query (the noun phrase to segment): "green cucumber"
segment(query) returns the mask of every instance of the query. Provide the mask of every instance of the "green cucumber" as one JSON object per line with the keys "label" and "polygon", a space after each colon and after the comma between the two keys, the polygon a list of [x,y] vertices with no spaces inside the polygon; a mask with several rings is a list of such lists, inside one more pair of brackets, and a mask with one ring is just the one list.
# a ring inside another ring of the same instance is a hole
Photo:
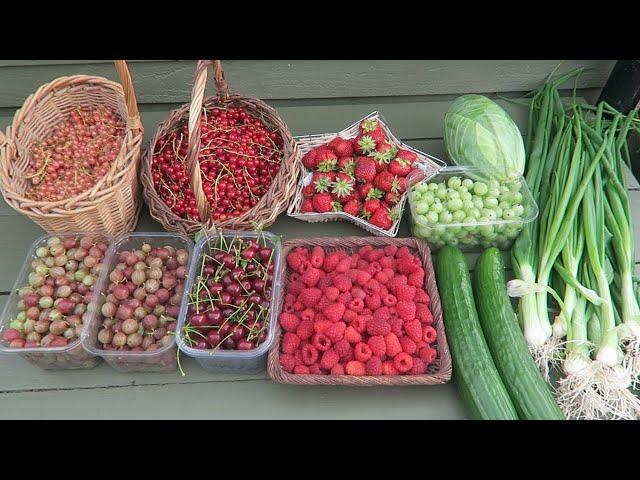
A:
{"label": "green cucumber", "polygon": [[475,305],[468,267],[462,251],[456,247],[446,246],[439,251],[436,260],[436,277],[443,310],[445,329],[452,356],[453,366],[453,378],[471,417],[475,419],[510,420],[518,420],[518,414],[499,375],[482,332]]}
{"label": "green cucumber", "polygon": [[489,248],[483,252],[477,261],[473,275],[473,287],[482,330],[495,364],[520,418],[527,420],[562,420],[564,417],[554,398],[548,385],[545,381],[530,354],[506,290],[503,259],[500,251],[495,248]]}

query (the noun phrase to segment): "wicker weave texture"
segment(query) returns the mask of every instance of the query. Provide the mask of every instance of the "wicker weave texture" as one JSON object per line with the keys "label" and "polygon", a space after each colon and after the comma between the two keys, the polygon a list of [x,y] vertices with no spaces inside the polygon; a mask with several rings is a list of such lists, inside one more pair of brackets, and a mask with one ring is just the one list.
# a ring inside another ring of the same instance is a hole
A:
{"label": "wicker weave texture", "polygon": [[[14,209],[30,218],[48,232],[82,231],[87,232],[106,232],[112,235],[119,235],[135,229],[141,205],[138,184],[138,172],[143,131],[130,74],[124,61],[115,61],[123,85],[101,77],[80,75],[58,78],[42,86],[26,99],[21,109],[16,112],[0,149],[0,187],[5,201]],[[26,177],[33,145],[49,135],[57,124],[65,120],[73,110],[79,107],[93,107],[106,106],[115,110],[127,124],[124,139],[119,153],[107,174],[90,189],[72,198],[54,202],[36,201],[24,197],[29,182]]]}
{"label": "wicker weave texture", "polygon": [[[259,99],[229,93],[221,62],[217,61],[199,61],[196,70],[191,102],[171,112],[169,118],[158,125],[156,132],[143,158],[141,176],[144,197],[149,207],[151,216],[162,224],[166,230],[189,235],[204,229],[208,230],[219,228],[238,230],[252,230],[258,225],[266,227],[274,223],[279,214],[284,211],[296,187],[299,159],[296,153],[296,145],[289,129],[276,111]],[[270,127],[278,131],[283,139],[283,156],[281,166],[270,187],[254,207],[239,216],[215,223],[211,217],[208,204],[202,186],[202,181],[198,158],[200,150],[200,113],[203,107],[208,109],[217,107],[222,108],[242,108],[250,114],[262,120]],[[202,222],[182,218],[173,213],[154,189],[151,173],[153,153],[161,139],[173,131],[186,121],[189,125],[189,138],[187,158],[187,169]],[[207,69],[211,65],[213,69],[217,95],[204,98],[204,92],[207,80]]]}
{"label": "wicker weave texture", "polygon": [[[344,250],[351,253],[363,246],[368,245],[378,248],[389,245],[406,246],[421,258],[425,272],[425,289],[431,300],[430,307],[433,317],[433,326],[437,332],[436,348],[437,356],[435,362],[430,365],[427,373],[422,375],[372,376],[294,374],[286,372],[280,366],[279,359],[282,330],[278,322],[275,328],[275,337],[268,356],[268,373],[273,380],[280,383],[311,385],[382,386],[431,385],[447,383],[451,379],[452,369],[452,362],[443,322],[442,310],[429,248],[426,242],[413,238],[390,239],[379,237],[323,237],[291,240],[284,243],[282,254],[284,259],[292,249],[301,246],[306,247],[321,246],[327,251]],[[280,275],[283,287],[275,304],[279,316],[283,303],[289,278],[287,262],[282,261]]]}

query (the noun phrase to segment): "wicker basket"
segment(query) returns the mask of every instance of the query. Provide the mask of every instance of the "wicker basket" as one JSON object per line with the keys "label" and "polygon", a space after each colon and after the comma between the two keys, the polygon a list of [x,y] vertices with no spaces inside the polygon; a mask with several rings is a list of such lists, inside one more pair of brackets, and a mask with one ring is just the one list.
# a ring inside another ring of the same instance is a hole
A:
{"label": "wicker basket", "polygon": [[[429,155],[403,143],[381,114],[375,111],[348,127],[337,133],[330,133],[295,137],[297,144],[300,159],[309,151],[327,143],[338,135],[347,139],[356,137],[359,132],[359,126],[364,120],[377,119],[387,135],[394,144],[415,153],[418,157],[415,163],[419,169],[419,173],[407,177],[408,188],[399,201],[396,208],[402,212],[407,199],[409,187],[422,180],[429,178],[437,173],[446,163],[436,157]],[[384,230],[363,219],[344,212],[314,213],[302,213],[301,208],[304,200],[303,190],[311,181],[313,172],[305,167],[300,160],[300,180],[292,200],[286,213],[291,217],[311,223],[334,221],[348,221],[377,236],[395,237],[398,233],[401,220],[401,216],[394,223],[390,230]]]}
{"label": "wicker basket", "polygon": [[[273,108],[258,99],[230,93],[224,75],[220,60],[202,61],[197,64],[191,102],[171,112],[169,118],[160,124],[143,158],[143,165],[141,175],[144,197],[149,207],[151,216],[161,223],[166,230],[186,234],[192,234],[203,229],[223,228],[237,230],[253,230],[258,224],[264,227],[271,225],[280,213],[285,210],[296,186],[299,159],[296,153],[296,145],[288,127]],[[242,107],[249,113],[262,119],[265,123],[279,132],[283,139],[283,153],[282,164],[269,189],[260,199],[256,205],[240,216],[215,223],[211,217],[209,206],[204,193],[198,159],[200,148],[200,113],[203,108],[222,107]],[[187,158],[187,170],[190,176],[190,185],[194,193],[201,222],[180,217],[175,215],[155,191],[151,175],[152,157],[158,142],[188,118],[189,138]],[[204,92],[207,80],[207,68],[212,65],[218,95],[204,98]]]}
{"label": "wicker basket", "polygon": [[[328,237],[326,238],[308,238],[288,241],[283,244],[282,255],[285,259],[291,249],[301,246],[307,247],[320,246],[329,251],[341,250],[354,251],[365,245],[370,245],[376,248],[383,247],[387,245],[406,246],[421,258],[425,272],[425,289],[431,298],[430,307],[434,319],[433,325],[437,332],[436,348],[437,354],[435,362],[429,365],[429,371],[424,375],[372,376],[293,374],[282,370],[279,360],[282,331],[278,321],[276,325],[274,341],[269,351],[268,364],[268,373],[274,381],[281,383],[310,385],[381,386],[431,385],[447,383],[451,379],[452,369],[452,362],[444,328],[442,311],[429,247],[424,241],[412,238],[389,239],[372,237]],[[282,286],[286,287],[289,273],[286,261],[282,261],[280,275]],[[281,288],[275,307],[278,313],[281,311],[286,293],[286,288]]]}
{"label": "wicker basket", "polygon": [[[0,138],[0,188],[5,201],[14,209],[30,218],[48,232],[82,231],[87,232],[106,232],[115,236],[135,229],[141,205],[137,178],[143,132],[132,82],[126,62],[116,60],[115,65],[121,80],[122,85],[102,77],[81,75],[59,78],[42,86],[33,94],[28,97],[21,108],[16,113],[4,139]],[[28,183],[26,175],[31,156],[30,150],[33,144],[46,136],[77,107],[96,107],[102,105],[110,106],[127,122],[125,134],[121,149],[107,174],[90,189],[72,198],[55,202],[35,201],[24,196]]]}

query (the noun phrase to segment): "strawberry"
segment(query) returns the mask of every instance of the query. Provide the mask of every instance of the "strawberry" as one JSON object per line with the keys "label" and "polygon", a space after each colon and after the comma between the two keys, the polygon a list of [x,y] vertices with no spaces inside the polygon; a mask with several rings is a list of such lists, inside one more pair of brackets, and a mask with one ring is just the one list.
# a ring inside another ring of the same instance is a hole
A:
{"label": "strawberry", "polygon": [[312,198],[313,196],[316,192],[315,185],[311,183],[310,184],[304,187],[302,191],[304,199],[305,198]]}
{"label": "strawberry", "polygon": [[372,183],[367,183],[363,184],[358,187],[358,191],[360,195],[363,199],[367,199],[369,193],[374,187]]}
{"label": "strawberry", "polygon": [[368,119],[363,121],[359,124],[360,131],[364,134],[375,130],[379,127],[379,123],[377,119]]}
{"label": "strawberry", "polygon": [[353,146],[351,141],[344,139],[337,135],[330,143],[329,141],[328,147],[334,151],[338,157],[351,157],[353,154]]}
{"label": "strawberry", "polygon": [[405,177],[395,177],[392,183],[391,190],[391,191],[395,193],[400,193],[400,194],[405,192],[407,188],[407,184],[406,179]]}
{"label": "strawberry", "polygon": [[386,134],[381,126],[379,124],[378,128],[377,128],[372,131],[367,133],[376,141],[376,143],[385,142],[387,139]]}
{"label": "strawberry", "polygon": [[355,140],[355,150],[358,155],[366,155],[372,152],[376,147],[376,142],[371,136],[367,135],[359,135]]}
{"label": "strawberry", "polygon": [[303,157],[302,160],[303,165],[307,168],[314,171],[317,166],[318,162],[317,154],[319,149],[315,148],[306,153]]}
{"label": "strawberry", "polygon": [[353,193],[354,185],[353,180],[349,176],[345,174],[339,173],[336,178],[336,181],[331,184],[331,191],[336,199],[341,201]]}
{"label": "strawberry", "polygon": [[328,192],[330,187],[331,182],[335,179],[335,175],[331,175],[335,172],[328,173],[320,172],[315,172],[312,177],[311,184],[313,184],[316,192],[320,193],[324,192]]}
{"label": "strawberry", "polygon": [[385,203],[391,207],[392,207],[397,204],[400,200],[400,195],[397,193],[391,192],[387,192],[385,195],[384,199]]}
{"label": "strawberry", "polygon": [[328,148],[320,148],[317,154],[317,170],[321,172],[329,172],[335,170],[337,167],[337,162],[338,158],[332,150]]}
{"label": "strawberry", "polygon": [[362,203],[357,200],[353,199],[345,203],[343,207],[344,212],[354,216],[358,216],[360,212],[361,208],[361,204]]}
{"label": "strawberry", "polygon": [[388,192],[392,191],[393,183],[397,178],[391,173],[387,171],[383,171],[378,174],[375,178],[373,182],[374,186],[379,189],[385,191],[383,192]]}
{"label": "strawberry", "polygon": [[366,183],[368,182],[372,182],[376,175],[376,163],[371,157],[365,156],[358,156],[355,167],[355,176],[356,180]]}
{"label": "strawberry", "polygon": [[343,206],[341,202],[339,201],[333,201],[332,203],[332,207],[331,211],[334,212],[339,212],[343,211]]}
{"label": "strawberry", "polygon": [[411,164],[416,161],[418,157],[416,153],[412,151],[404,149],[399,149],[396,155],[396,159],[406,160],[409,164]]}
{"label": "strawberry", "polygon": [[354,174],[356,166],[356,161],[352,157],[348,156],[349,157],[340,157],[338,160],[338,170],[350,176],[350,177],[354,177]]}
{"label": "strawberry", "polygon": [[365,218],[369,218],[379,209],[380,209],[381,204],[380,200],[373,198],[366,201],[365,201],[363,209],[363,217]]}
{"label": "strawberry", "polygon": [[302,204],[301,209],[301,213],[310,213],[315,211],[312,200],[310,199],[305,199]]}
{"label": "strawberry", "polygon": [[385,169],[395,155],[398,148],[385,141],[384,141],[376,145],[376,150],[370,154],[375,160],[377,164],[376,167],[377,171],[379,172]]}
{"label": "strawberry", "polygon": [[411,163],[408,161],[397,157],[391,161],[388,168],[389,172],[397,176],[405,177],[411,172],[412,168]]}
{"label": "strawberry", "polygon": [[317,193],[312,199],[312,203],[314,208],[316,212],[322,213],[326,213],[331,211],[333,207],[333,198],[331,194],[327,192]]}
{"label": "strawberry", "polygon": [[369,220],[370,223],[384,230],[388,230],[392,228],[394,221],[392,218],[388,209],[384,207],[381,207],[374,211]]}

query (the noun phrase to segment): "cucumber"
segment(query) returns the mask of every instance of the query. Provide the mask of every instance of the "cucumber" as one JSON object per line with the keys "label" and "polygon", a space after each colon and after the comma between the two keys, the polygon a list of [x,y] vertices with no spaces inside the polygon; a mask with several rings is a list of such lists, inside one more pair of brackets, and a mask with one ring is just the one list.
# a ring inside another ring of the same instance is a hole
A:
{"label": "cucumber", "polygon": [[506,290],[503,257],[497,248],[489,248],[483,252],[477,261],[473,275],[473,287],[482,330],[492,356],[501,378],[521,419],[530,420],[562,420],[564,417],[553,396],[530,354]]}
{"label": "cucumber", "polygon": [[463,253],[457,247],[445,246],[439,252],[436,259],[436,277],[443,310],[446,335],[452,355],[454,380],[470,415],[473,419],[518,420],[517,412],[499,375],[482,332],[474,300],[469,272]]}

